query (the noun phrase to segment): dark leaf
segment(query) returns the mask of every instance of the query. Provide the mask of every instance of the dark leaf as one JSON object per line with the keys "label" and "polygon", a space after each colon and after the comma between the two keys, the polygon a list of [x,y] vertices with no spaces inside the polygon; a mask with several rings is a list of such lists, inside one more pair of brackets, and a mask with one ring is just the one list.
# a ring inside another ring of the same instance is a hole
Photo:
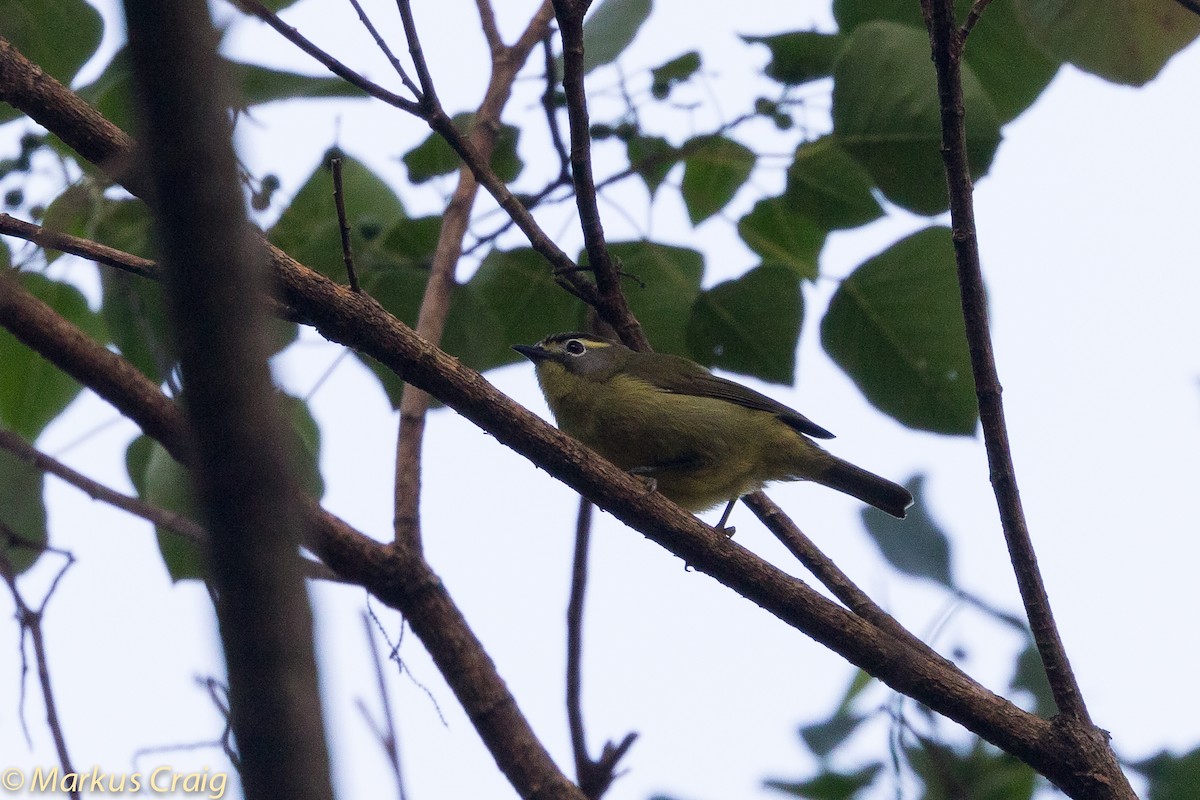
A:
{"label": "dark leaf", "polygon": [[[7,562],[14,574],[18,575],[27,570],[38,558],[47,542],[47,515],[44,500],[44,472],[19,459],[7,450],[0,448],[0,558]],[[10,532],[16,540],[9,539]]]}
{"label": "dark leaf", "polygon": [[906,484],[915,501],[905,520],[897,519],[874,508],[865,508],[862,513],[864,525],[886,559],[898,570],[906,574],[933,580],[950,589],[955,588],[951,570],[950,542],[945,533],[930,516],[923,494],[924,475],[917,475]]}
{"label": "dark leaf", "polygon": [[678,163],[679,153],[665,138],[634,135],[626,141],[628,159],[631,167],[644,181],[651,195],[654,195],[670,171]]}
{"label": "dark leaf", "polygon": [[787,85],[797,85],[832,75],[833,65],[847,38],[841,34],[829,34],[812,31],[801,31],[765,36],[742,36],[746,42],[766,44],[771,54],[771,60],[763,70],[768,77]]}
{"label": "dark leaf", "polygon": [[686,337],[693,304],[699,292],[704,266],[703,256],[695,250],[665,245],[647,241],[633,241],[609,244],[609,251],[627,277],[623,279],[623,286],[631,309],[642,325],[655,350],[685,356],[689,353]]}
{"label": "dark leaf", "polygon": [[[833,98],[834,132],[841,147],[870,173],[880,190],[891,200],[918,213],[935,214],[947,209],[948,197],[941,153],[941,116],[927,34],[922,31],[895,22],[870,22],[856,28],[835,67]],[[986,173],[1001,137],[996,111],[967,64],[962,71],[967,146],[973,179]]]}
{"label": "dark leaf", "polygon": [[796,782],[767,781],[765,785],[769,788],[807,800],[850,800],[872,784],[882,768],[882,763],[873,763],[853,773],[843,773],[832,771],[826,772],[806,781]]}
{"label": "dark leaf", "polygon": [[1011,685],[1012,689],[1028,692],[1033,700],[1033,712],[1046,719],[1053,717],[1058,712],[1043,664],[1035,645],[1031,640],[1018,657]]}
{"label": "dark leaf", "polygon": [[707,219],[725,207],[749,177],[756,160],[755,154],[743,145],[723,136],[704,136],[690,141],[683,146],[685,166],[681,192],[690,217],[694,225]]}
{"label": "dark leaf", "polygon": [[651,70],[651,93],[659,100],[665,99],[676,85],[685,81],[698,71],[701,65],[701,59],[699,53],[695,51],[690,51],[658,67]]}
{"label": "dark leaf", "polygon": [[[584,44],[583,66],[585,75],[598,67],[614,62],[633,40],[650,13],[652,5],[651,0],[602,0],[594,8],[586,19],[583,26]],[[562,76],[561,59],[557,75]]]}
{"label": "dark leaf", "polygon": [[971,435],[975,431],[978,413],[962,316],[953,248],[948,228],[929,228],[908,237],[858,267],[842,284],[831,301],[821,326],[822,345],[838,365],[850,376],[873,405],[909,427],[951,434]]}
{"label": "dark leaf", "polygon": [[803,317],[803,301],[797,277],[786,267],[764,265],[750,271],[739,278],[719,284],[699,294],[693,306],[687,330],[687,344],[692,358],[710,367],[716,367],[778,383],[791,384],[794,380],[795,353]]}
{"label": "dark leaf", "polygon": [[[452,173],[460,168],[462,163],[459,157],[440,134],[431,133],[425,140],[407,153],[401,159],[407,168],[410,180],[415,184],[423,183],[435,177]],[[519,129],[511,125],[501,124],[496,140],[490,164],[492,168],[503,181],[510,182],[517,178],[524,166],[517,153]],[[465,135],[469,133],[474,117],[473,113],[459,113],[452,118],[457,129]]]}
{"label": "dark leaf", "polygon": [[[22,54],[60,82],[69,86],[79,69],[93,56],[100,44],[103,32],[102,16],[89,4],[80,0],[0,0],[0,35],[14,45]],[[0,124],[20,117],[21,113],[6,103],[0,103]]]}
{"label": "dark leaf", "polygon": [[[866,170],[840,147],[835,137],[827,136],[802,144],[796,151],[794,160],[787,174],[787,187],[784,194],[788,209],[794,216],[807,218],[823,231],[857,227],[883,216],[883,209],[872,193],[873,182]],[[812,262],[815,277],[816,258],[814,254]]]}
{"label": "dark leaf", "polygon": [[795,278],[815,279],[818,274],[818,257],[825,241],[825,232],[811,219],[798,212],[787,196],[761,199],[751,211],[738,221],[738,233],[749,248],[762,257],[765,264],[778,265],[787,268]]}
{"label": "dark leaf", "polygon": [[[30,442],[35,442],[44,428],[66,408],[82,389],[79,384],[40,355],[20,342],[5,329],[0,328],[0,424]],[[57,313],[99,343],[106,344],[108,340],[103,321],[96,312],[91,311],[82,293],[70,284],[53,281],[35,273],[22,273],[18,277],[25,289],[48,305]]]}
{"label": "dark leaf", "polygon": [[1181,756],[1177,756],[1164,751],[1150,758],[1130,765],[1148,778],[1150,784],[1147,800],[1192,800],[1196,793],[1196,787],[1200,785],[1200,748],[1196,748]]}
{"label": "dark leaf", "polygon": [[1067,61],[1082,69],[1114,82],[1137,86],[1145,84],[1156,76],[1168,60],[1200,35],[1200,16],[1177,2],[1160,3],[1135,0],[1016,0],[1016,13],[1029,36],[1052,58]]}

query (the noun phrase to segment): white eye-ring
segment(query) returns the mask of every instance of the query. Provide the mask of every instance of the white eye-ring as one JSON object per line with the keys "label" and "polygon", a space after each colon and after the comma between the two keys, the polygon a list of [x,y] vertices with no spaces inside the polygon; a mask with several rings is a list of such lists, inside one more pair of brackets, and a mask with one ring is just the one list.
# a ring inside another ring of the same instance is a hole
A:
{"label": "white eye-ring", "polygon": [[579,339],[571,339],[565,344],[564,349],[567,354],[574,356],[581,356],[586,352],[587,348]]}

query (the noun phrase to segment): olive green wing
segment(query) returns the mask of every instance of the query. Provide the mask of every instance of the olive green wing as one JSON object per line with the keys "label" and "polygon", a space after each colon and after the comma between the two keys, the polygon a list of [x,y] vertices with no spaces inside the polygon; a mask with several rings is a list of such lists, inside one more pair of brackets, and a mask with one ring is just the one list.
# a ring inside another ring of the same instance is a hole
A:
{"label": "olive green wing", "polygon": [[799,432],[815,438],[828,439],[835,436],[798,412],[764,395],[738,383],[717,376],[698,364],[682,357],[655,353],[639,355],[626,366],[628,373],[663,391],[724,400],[744,407],[776,414],[785,423]]}

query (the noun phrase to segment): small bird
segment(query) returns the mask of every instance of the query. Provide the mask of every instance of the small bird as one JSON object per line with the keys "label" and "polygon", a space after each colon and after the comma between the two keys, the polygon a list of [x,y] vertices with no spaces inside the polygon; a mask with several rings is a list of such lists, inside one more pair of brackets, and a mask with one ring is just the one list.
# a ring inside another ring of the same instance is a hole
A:
{"label": "small bird", "polygon": [[830,439],[834,435],[787,406],[740,384],[714,375],[701,365],[679,356],[634,351],[619,343],[586,333],[568,332],[548,336],[535,345],[516,345],[512,348],[534,362],[540,387],[560,428],[624,470],[648,478],[655,489],[685,509],[698,513],[728,502],[717,528],[722,529],[737,499],[775,480],[810,480],[850,495],[900,519],[914,500],[905,488],[830,454],[809,438]]}

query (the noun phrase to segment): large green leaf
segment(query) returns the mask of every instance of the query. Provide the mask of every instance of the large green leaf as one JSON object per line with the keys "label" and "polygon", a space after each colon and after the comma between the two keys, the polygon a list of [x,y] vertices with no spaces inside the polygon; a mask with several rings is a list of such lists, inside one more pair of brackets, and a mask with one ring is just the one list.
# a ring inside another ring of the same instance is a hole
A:
{"label": "large green leaf", "polygon": [[[941,153],[941,116],[927,35],[913,27],[879,20],[856,27],[836,65],[832,111],[835,134],[840,145],[870,173],[880,190],[896,203],[919,213],[934,214],[947,209],[948,197]],[[999,123],[994,107],[967,64],[962,71],[967,145],[973,179],[986,173],[1000,140]]]}
{"label": "large green leaf", "polygon": [[[92,56],[99,46],[103,32],[102,16],[90,5],[82,0],[0,0],[0,36],[8,40],[25,56],[63,84],[70,85],[77,72]],[[0,123],[18,118],[22,114],[9,104],[0,104]]]}
{"label": "large green leaf", "polygon": [[687,341],[691,357],[703,364],[757,377],[772,382],[789,384],[794,381],[795,354],[803,316],[803,302],[798,279],[788,268],[765,264],[738,278],[721,283],[701,293],[694,303],[687,331]]}
{"label": "large green leaf", "polygon": [[816,140],[802,144],[796,151],[793,163],[788,169],[785,196],[790,211],[795,215],[808,218],[824,231],[857,227],[883,216],[883,209],[871,191],[873,183],[870,175],[840,147],[835,137],[826,136]]}
{"label": "large green leaf", "polygon": [[[462,163],[460,158],[440,134],[433,133],[401,158],[407,168],[411,182],[415,184],[423,183],[435,177],[451,173],[459,169]],[[499,127],[490,163],[499,178],[506,182],[512,182],[518,177],[524,165],[516,152],[520,131],[514,126],[502,123]],[[456,128],[465,135],[469,133],[475,114],[463,112],[455,115],[452,120]]]}
{"label": "large green leaf", "polygon": [[978,414],[961,310],[953,248],[948,229],[934,227],[908,237],[861,265],[844,281],[832,299],[821,326],[822,345],[876,407],[910,427],[944,433],[973,435]]}
{"label": "large green leaf", "polygon": [[[633,40],[650,13],[652,4],[650,0],[601,0],[586,19],[583,26],[584,46],[583,67],[586,74],[601,66],[615,61]],[[560,59],[558,73],[561,79],[562,71]]]}
{"label": "large green leaf", "polygon": [[662,100],[666,98],[674,87],[690,79],[701,67],[701,58],[699,53],[695,51],[690,51],[667,62],[661,66],[651,70],[651,93],[657,99]]}
{"label": "large green leaf", "polygon": [[[1008,122],[1033,103],[1057,71],[1061,60],[1047,58],[1031,40],[1019,22],[1012,3],[1003,2],[990,5],[971,33],[964,51],[964,59],[988,94],[1001,121]],[[878,20],[900,23],[915,29],[926,40],[926,55],[928,59],[928,40],[919,4],[905,0],[835,0],[832,8],[841,32],[849,33],[861,25]],[[959,19],[964,18],[970,4],[960,1],[958,5]]]}
{"label": "large green leaf", "polygon": [[797,278],[815,279],[818,274],[818,257],[825,240],[825,232],[810,218],[799,212],[787,196],[761,199],[751,211],[738,222],[738,232],[744,242],[768,264],[784,266]]}
{"label": "large green leaf", "polygon": [[766,44],[771,54],[771,60],[763,70],[767,76],[784,84],[797,85],[832,75],[833,65],[847,38],[840,34],[829,34],[812,31],[799,31],[765,36],[742,36],[745,42]]}
{"label": "large green leaf", "polygon": [[917,475],[905,484],[916,501],[902,521],[873,508],[866,508],[861,512],[864,525],[886,559],[899,571],[909,575],[933,580],[950,589],[955,589],[951,568],[951,554],[949,538],[929,513],[923,494],[924,475]]}
{"label": "large green leaf", "polygon": [[[240,90],[236,100],[244,107],[282,100],[313,98],[363,98],[367,95],[360,89],[340,79],[326,76],[312,76],[277,70],[255,65],[223,60],[230,78]],[[97,108],[107,119],[127,131],[133,130],[135,119],[132,73],[127,48],[122,48],[114,56],[101,75],[90,84],[79,90],[79,95]]]}
{"label": "large green leaf", "polygon": [[342,157],[343,194],[355,266],[362,277],[378,266],[379,259],[388,260],[387,254],[379,252],[381,238],[390,227],[407,216],[403,205],[393,190],[362,162],[350,156],[331,151],[322,160],[268,233],[268,239],[298,261],[337,282],[345,284],[348,280],[344,262],[339,223],[333,199],[333,185],[329,157],[335,155]]}
{"label": "large green leaf", "polygon": [[681,190],[682,196],[693,224],[702,222],[718,212],[726,206],[749,177],[756,160],[755,154],[743,145],[723,136],[703,136],[691,140],[683,145],[685,167]]}
{"label": "large green leaf", "polygon": [[685,356],[689,354],[686,336],[693,303],[700,291],[700,285],[704,270],[703,256],[695,250],[665,245],[647,241],[632,241],[610,244],[609,253],[620,265],[621,270],[629,276],[623,280],[623,287],[631,309],[642,325],[655,350]]}
{"label": "large green leaf", "polygon": [[1070,62],[1079,68],[1115,82],[1138,86],[1154,78],[1169,59],[1200,35],[1200,15],[1188,10],[1182,3],[1151,0],[1016,0],[1017,13],[1024,28],[1035,42],[1052,57]]}
{"label": "large green leaf", "polygon": [[7,450],[0,448],[0,557],[9,563],[15,575],[24,572],[37,560],[47,542],[47,516],[44,501],[44,473],[18,458]]}
{"label": "large green leaf", "polygon": [[[79,393],[82,388],[76,381],[20,342],[5,329],[0,329],[0,424],[31,442],[35,441],[47,424],[61,413]],[[108,342],[105,327],[99,315],[89,309],[86,299],[79,290],[69,284],[52,281],[38,274],[24,273],[20,275],[21,284],[31,293],[49,305],[61,316],[101,343]]]}

